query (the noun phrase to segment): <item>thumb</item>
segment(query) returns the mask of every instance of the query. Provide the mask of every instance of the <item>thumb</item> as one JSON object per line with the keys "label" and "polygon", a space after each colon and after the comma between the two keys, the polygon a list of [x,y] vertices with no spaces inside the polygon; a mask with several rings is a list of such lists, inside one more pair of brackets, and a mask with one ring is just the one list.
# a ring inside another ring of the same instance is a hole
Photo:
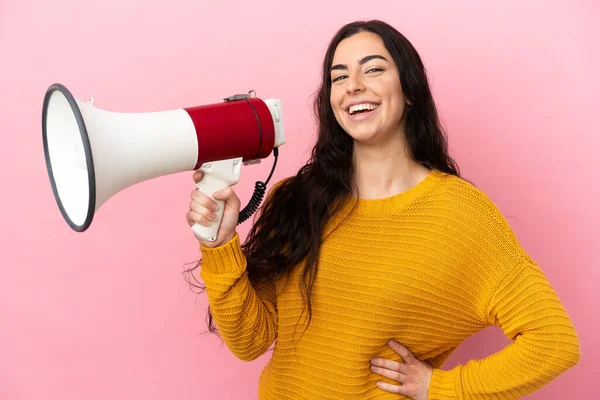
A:
{"label": "thumb", "polygon": [[226,187],[212,194],[215,200],[225,201],[226,204],[234,209],[239,210],[240,208],[240,201],[231,187]]}
{"label": "thumb", "polygon": [[231,196],[232,192],[231,188],[227,187],[213,193],[213,197],[218,200],[228,201]]}

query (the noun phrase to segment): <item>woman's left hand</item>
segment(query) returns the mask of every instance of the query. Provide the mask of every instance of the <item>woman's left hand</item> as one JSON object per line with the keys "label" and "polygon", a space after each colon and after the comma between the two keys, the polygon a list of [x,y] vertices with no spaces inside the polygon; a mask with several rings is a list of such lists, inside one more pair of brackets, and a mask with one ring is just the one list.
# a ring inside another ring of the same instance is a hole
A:
{"label": "woman's left hand", "polygon": [[371,369],[373,372],[399,382],[403,385],[393,385],[383,382],[378,382],[377,386],[382,389],[392,393],[401,394],[409,397],[415,400],[427,400],[430,380],[434,370],[428,365],[418,359],[404,346],[391,339],[388,344],[390,348],[400,355],[404,361],[404,363],[378,358],[371,359]]}

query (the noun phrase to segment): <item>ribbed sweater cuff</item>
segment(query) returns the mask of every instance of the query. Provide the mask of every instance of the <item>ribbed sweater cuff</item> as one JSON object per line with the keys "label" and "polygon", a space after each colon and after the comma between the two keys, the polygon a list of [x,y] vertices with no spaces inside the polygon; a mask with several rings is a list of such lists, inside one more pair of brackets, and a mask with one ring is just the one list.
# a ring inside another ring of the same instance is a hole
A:
{"label": "ribbed sweater cuff", "polygon": [[212,274],[238,273],[246,269],[246,261],[241,248],[239,237],[237,231],[235,236],[229,241],[219,246],[212,248],[206,247],[200,244],[200,249],[202,253],[202,271]]}
{"label": "ribbed sweater cuff", "polygon": [[456,400],[457,398],[455,376],[458,373],[456,368],[448,371],[444,371],[439,369],[434,369],[430,384],[428,400]]}

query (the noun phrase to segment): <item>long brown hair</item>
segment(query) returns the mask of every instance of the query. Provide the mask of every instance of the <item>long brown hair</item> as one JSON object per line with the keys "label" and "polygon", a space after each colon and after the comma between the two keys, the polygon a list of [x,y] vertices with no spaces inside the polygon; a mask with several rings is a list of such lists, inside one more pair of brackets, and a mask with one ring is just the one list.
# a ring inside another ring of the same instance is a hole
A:
{"label": "long brown hair", "polygon": [[[282,181],[268,196],[242,247],[243,252],[247,260],[247,273],[252,285],[273,281],[287,274],[292,268],[303,263],[299,288],[308,311],[308,324],[312,317],[311,294],[318,268],[324,229],[332,216],[337,213],[348,196],[356,192],[353,182],[353,140],[337,122],[330,105],[331,80],[330,75],[334,53],[338,45],[342,40],[363,31],[371,32],[379,35],[398,68],[402,88],[406,97],[411,100],[412,105],[406,109],[406,120],[405,124],[406,142],[412,158],[423,166],[460,177],[459,167],[449,155],[446,136],[438,117],[423,63],[415,48],[401,33],[387,23],[377,20],[353,22],[342,27],[331,40],[322,63],[322,79],[314,104],[314,111],[318,119],[318,138],[309,160],[296,175]],[[209,306],[207,315],[209,331],[218,334]],[[197,281],[196,287],[203,293],[205,286]],[[201,259],[196,266],[185,272],[191,272],[200,265]]]}

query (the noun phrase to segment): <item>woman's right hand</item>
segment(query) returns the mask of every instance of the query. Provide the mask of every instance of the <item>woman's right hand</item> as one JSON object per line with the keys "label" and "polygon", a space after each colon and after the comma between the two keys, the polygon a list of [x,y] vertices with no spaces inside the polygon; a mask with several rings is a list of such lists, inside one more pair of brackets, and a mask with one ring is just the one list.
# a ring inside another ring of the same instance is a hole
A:
{"label": "woman's right hand", "polygon": [[[235,237],[240,209],[240,201],[231,187],[227,187],[213,194],[215,199],[225,201],[223,214],[220,226],[217,233],[217,239],[213,242],[202,239],[194,235],[203,246],[208,247],[216,247],[226,243]],[[217,203],[200,191],[196,189],[190,193],[191,200],[186,217],[188,223],[190,227],[197,223],[206,226],[216,222],[212,219],[216,217],[214,211]],[[197,184],[203,177],[202,171],[196,171],[193,175],[194,182]]]}

